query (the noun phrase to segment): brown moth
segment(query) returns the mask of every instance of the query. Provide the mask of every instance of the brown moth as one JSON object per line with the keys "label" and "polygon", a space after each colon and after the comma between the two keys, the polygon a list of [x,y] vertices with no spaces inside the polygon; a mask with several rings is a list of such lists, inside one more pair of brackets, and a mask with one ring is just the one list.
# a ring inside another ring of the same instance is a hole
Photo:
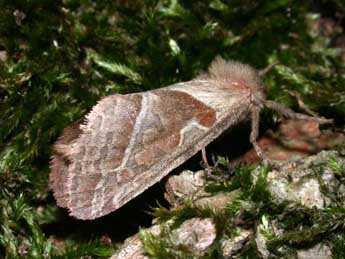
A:
{"label": "brown moth", "polygon": [[325,123],[330,120],[298,114],[279,104],[265,99],[264,88],[258,72],[249,66],[241,63],[217,58],[211,65],[208,72],[190,81],[179,83],[155,90],[125,95],[112,95],[104,98],[98,102],[84,120],[78,122],[66,129],[54,146],[54,154],[51,162],[50,185],[59,206],[69,209],[71,215],[80,219],[95,219],[116,210],[162,179],[167,174],[206,146],[224,131],[249,118],[253,124],[250,140],[259,156],[265,158],[257,143],[260,109],[265,106],[272,108],[287,116],[302,119],[310,119]]}

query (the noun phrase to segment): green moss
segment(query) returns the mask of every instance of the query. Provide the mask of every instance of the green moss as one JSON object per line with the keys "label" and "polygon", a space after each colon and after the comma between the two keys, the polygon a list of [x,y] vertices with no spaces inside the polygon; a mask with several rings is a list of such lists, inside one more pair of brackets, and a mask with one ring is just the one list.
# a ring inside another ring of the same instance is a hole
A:
{"label": "green moss", "polygon": [[[1,226],[0,243],[6,250],[6,256],[9,258],[18,258],[26,256],[33,258],[42,258],[47,256],[51,253],[52,247],[51,241],[46,239],[46,238],[37,222],[35,211],[30,207],[25,199],[23,194],[21,194],[16,197],[12,197],[6,190],[2,190],[0,202],[1,206],[0,216]],[[11,203],[8,202],[11,198]]]}
{"label": "green moss", "polygon": [[[268,248],[273,252],[279,254],[279,249],[283,247],[298,248],[310,246],[322,240],[331,240],[332,233],[342,233],[344,230],[344,225],[343,223],[345,218],[344,209],[332,209],[320,210],[315,208],[311,209],[305,208],[301,206],[296,206],[295,208],[289,211],[285,210],[283,214],[278,216],[277,218],[280,225],[285,227],[284,233],[278,236],[275,236],[268,241]],[[289,218],[283,217],[290,212]],[[296,215],[296,220],[289,220]],[[297,220],[298,219],[302,220],[299,223]]]}
{"label": "green moss", "polygon": [[181,206],[168,209],[163,207],[155,208],[152,213],[152,215],[156,217],[162,222],[168,221],[169,220],[173,220],[173,228],[176,228],[180,226],[183,222],[187,220],[195,217],[200,218],[207,218],[212,217],[215,213],[212,209],[206,208],[204,208],[196,207],[190,200],[185,202],[183,206]]}
{"label": "green moss", "polygon": [[216,193],[221,191],[230,192],[241,187],[245,193],[244,195],[248,195],[249,190],[252,182],[251,175],[252,172],[255,168],[255,166],[249,165],[244,166],[239,166],[235,168],[230,167],[228,160],[222,157],[218,157],[217,162],[218,166],[212,170],[214,170],[212,178],[208,179],[207,184],[204,190],[210,193]]}
{"label": "green moss", "polygon": [[[202,209],[195,207],[191,201],[187,202],[181,207],[169,209],[162,208],[155,210],[155,216],[162,220],[166,221],[170,219],[174,221],[172,227],[174,228],[182,224],[185,220],[196,217],[212,218],[217,228],[217,241],[224,237],[232,237],[236,236],[236,228],[238,223],[247,227],[253,227],[260,222],[266,225],[267,231],[265,237],[269,240],[267,245],[269,250],[278,256],[286,256],[295,254],[297,248],[308,247],[322,240],[329,241],[334,233],[341,233],[344,229],[344,218],[345,220],[344,208],[334,204],[330,207],[325,209],[312,208],[308,208],[300,204],[292,202],[275,203],[267,189],[267,175],[270,169],[269,167],[244,167],[242,166],[231,170],[226,183],[216,184],[218,178],[210,178],[210,183],[207,187],[211,192],[224,191],[233,191],[236,187],[243,194],[230,203],[223,210],[215,212],[209,209]],[[275,226],[280,228],[284,232],[279,235],[270,232],[269,227],[273,219],[276,223]],[[332,159],[332,168],[342,172],[336,159]],[[248,254],[256,254],[255,249],[251,248],[252,252],[248,252]],[[215,247],[220,244],[216,242]],[[266,223],[263,223],[264,218]]]}
{"label": "green moss", "polygon": [[175,259],[191,258],[192,259],[200,258],[191,251],[187,246],[183,245],[178,245],[174,244],[170,237],[170,232],[167,228],[163,228],[161,233],[158,237],[144,231],[140,231],[140,235],[145,253],[149,258],[160,259],[168,258]]}
{"label": "green moss", "polygon": [[331,243],[333,247],[333,251],[332,251],[334,259],[340,259],[345,257],[345,234],[343,233],[339,233],[332,236]]}
{"label": "green moss", "polygon": [[254,241],[252,241],[250,245],[248,247],[239,257],[241,259],[258,259],[262,257],[258,254],[256,245]]}
{"label": "green moss", "polygon": [[338,178],[341,183],[344,184],[345,184],[345,166],[344,164],[340,164],[337,158],[333,157],[334,158],[329,158],[326,162],[326,164],[335,174]]}
{"label": "green moss", "polygon": [[81,242],[76,242],[71,240],[67,240],[67,241],[64,248],[55,252],[53,256],[50,258],[59,259],[82,258],[86,256],[93,258],[109,258],[115,251],[113,248],[108,245],[103,244],[97,240],[95,240],[83,243]]}

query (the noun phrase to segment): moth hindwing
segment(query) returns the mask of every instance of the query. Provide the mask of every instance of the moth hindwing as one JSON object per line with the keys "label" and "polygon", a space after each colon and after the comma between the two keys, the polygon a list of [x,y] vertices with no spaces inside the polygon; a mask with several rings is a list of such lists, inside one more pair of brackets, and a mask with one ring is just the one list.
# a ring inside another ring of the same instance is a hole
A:
{"label": "moth hindwing", "polygon": [[[211,65],[208,72],[190,81],[176,84],[163,88],[146,92],[124,95],[111,95],[99,101],[81,124],[77,123],[66,129],[54,146],[54,152],[51,164],[50,185],[59,206],[68,208],[72,216],[82,219],[93,219],[107,214],[117,209],[163,178],[172,170],[181,164],[207,145],[225,130],[252,116],[255,121],[253,125],[257,127],[259,107],[264,100],[263,86],[257,72],[249,66],[236,62],[227,62],[221,59],[216,59]],[[257,133],[253,132],[252,138],[255,143]]]}

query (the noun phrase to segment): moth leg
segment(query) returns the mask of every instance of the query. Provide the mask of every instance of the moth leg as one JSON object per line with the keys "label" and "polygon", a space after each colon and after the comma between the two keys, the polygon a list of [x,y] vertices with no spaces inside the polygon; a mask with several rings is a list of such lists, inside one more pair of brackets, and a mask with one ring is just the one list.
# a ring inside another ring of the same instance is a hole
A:
{"label": "moth leg", "polygon": [[179,200],[175,198],[175,195],[173,189],[170,184],[168,180],[165,185],[166,192],[164,194],[165,199],[171,204],[171,205],[176,206],[180,204],[180,201]]}
{"label": "moth leg", "polygon": [[260,110],[258,106],[254,105],[253,106],[251,110],[252,122],[252,124],[250,138],[250,142],[251,142],[258,156],[262,159],[263,165],[267,166],[269,165],[273,168],[277,169],[281,168],[282,163],[280,161],[276,161],[268,158],[257,142],[257,140],[259,133],[259,128]]}
{"label": "moth leg", "polygon": [[203,161],[206,166],[206,168],[208,175],[210,175],[211,169],[211,167],[209,163],[208,162],[206,153],[206,149],[204,146],[201,150],[202,159]]}
{"label": "moth leg", "polygon": [[265,155],[263,151],[260,147],[257,142],[257,140],[259,133],[259,126],[260,114],[260,110],[258,106],[254,105],[253,105],[251,109],[251,115],[252,119],[251,122],[251,126],[250,141],[252,144],[257,154],[261,159],[266,160],[267,160]]}
{"label": "moth leg", "polygon": [[319,123],[320,124],[329,124],[333,123],[333,120],[332,119],[328,119],[321,117],[316,117],[310,116],[303,114],[294,112],[294,111],[287,107],[281,104],[270,100],[266,100],[264,103],[265,106],[274,110],[286,117],[293,119],[304,120],[314,121]]}

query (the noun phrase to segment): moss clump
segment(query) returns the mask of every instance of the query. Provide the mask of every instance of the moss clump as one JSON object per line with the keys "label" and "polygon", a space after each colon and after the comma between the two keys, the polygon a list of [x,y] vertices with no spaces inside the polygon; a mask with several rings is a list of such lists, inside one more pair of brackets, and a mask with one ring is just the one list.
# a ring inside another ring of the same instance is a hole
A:
{"label": "moss clump", "polygon": [[[238,227],[255,230],[255,226],[262,223],[264,236],[267,240],[267,249],[276,256],[286,256],[296,254],[296,249],[308,248],[322,241],[332,245],[335,256],[340,256],[342,252],[342,235],[345,225],[345,209],[340,202],[332,203],[327,208],[308,208],[299,203],[286,201],[278,202],[272,197],[267,187],[267,174],[271,168],[259,166],[242,166],[230,170],[225,182],[219,184],[216,178],[209,179],[209,184],[206,188],[214,195],[217,191],[230,192],[236,188],[242,194],[230,202],[225,209],[219,210],[198,207],[189,202],[180,207],[168,209],[164,208],[157,208],[154,213],[160,220],[173,222],[170,226],[169,230],[177,228],[186,220],[197,217],[204,218],[211,218],[217,229],[217,239],[210,249],[209,254],[216,252],[221,255],[221,241],[226,238],[232,238],[238,235]],[[329,160],[311,165],[311,170],[327,166],[338,176],[343,163],[340,157],[333,157]],[[165,250],[164,241],[167,236],[161,235],[157,237],[152,235],[149,242],[143,241],[147,250],[154,249],[150,246],[159,246],[161,250]],[[258,253],[254,243],[250,243],[244,253],[243,258]],[[272,228],[280,230],[278,235]],[[331,190],[324,189],[330,194]],[[178,251],[178,246],[173,249]]]}

